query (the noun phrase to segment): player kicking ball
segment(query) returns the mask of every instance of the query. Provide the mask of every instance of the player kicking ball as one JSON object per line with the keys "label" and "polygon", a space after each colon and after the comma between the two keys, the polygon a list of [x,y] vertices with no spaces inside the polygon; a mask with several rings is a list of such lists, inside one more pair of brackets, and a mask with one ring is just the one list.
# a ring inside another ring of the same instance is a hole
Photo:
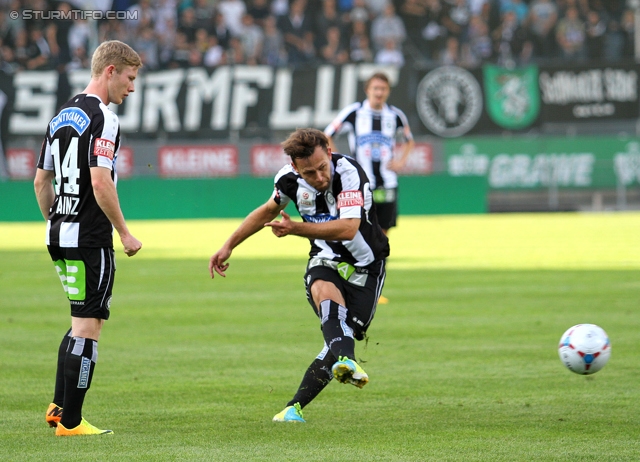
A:
{"label": "player kicking ball", "polygon": [[[265,227],[269,227],[277,237],[292,235],[308,238],[311,246],[305,277],[305,287],[308,300],[320,320],[324,342],[323,348],[309,366],[295,395],[272,420],[279,422],[305,422],[302,411],[333,379],[362,388],[368,383],[369,377],[355,360],[355,340],[363,340],[373,318],[385,278],[385,260],[389,253],[388,240],[377,222],[372,194],[366,173],[353,158],[330,152],[327,138],[322,131],[307,128],[295,130],[282,145],[284,151],[291,159],[291,163],[283,167],[275,177],[275,189],[269,200],[249,214],[218,251],[210,258],[209,269],[212,279],[216,274],[225,277],[233,249],[246,239]],[[284,209],[293,200],[303,222],[292,221]]]}

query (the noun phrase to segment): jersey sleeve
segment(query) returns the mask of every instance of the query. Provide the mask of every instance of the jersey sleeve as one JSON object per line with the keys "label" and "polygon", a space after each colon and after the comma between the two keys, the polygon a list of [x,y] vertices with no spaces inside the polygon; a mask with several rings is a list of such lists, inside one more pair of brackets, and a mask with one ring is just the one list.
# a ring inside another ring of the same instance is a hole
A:
{"label": "jersey sleeve", "polygon": [[293,192],[292,183],[295,179],[292,180],[293,174],[293,167],[289,164],[283,167],[276,175],[274,179],[274,191],[271,197],[278,205],[285,206],[292,200]]}
{"label": "jersey sleeve", "polygon": [[40,153],[37,164],[37,168],[52,171],[54,170],[53,160],[51,154],[51,145],[49,141],[49,135],[47,130],[47,134],[43,140]]}
{"label": "jersey sleeve", "polygon": [[341,110],[335,119],[325,128],[324,133],[328,136],[332,137],[337,134],[354,129],[355,125],[355,117],[356,111],[361,105],[361,103],[354,103]]}
{"label": "jersey sleeve", "polygon": [[340,177],[342,184],[342,191],[338,194],[337,201],[337,206],[340,219],[355,218],[362,218],[362,210],[365,204],[366,193],[370,194],[368,181],[362,181],[366,177],[364,173],[356,168],[355,165],[349,162],[345,157],[337,161],[336,171],[340,173]]}
{"label": "jersey sleeve", "polygon": [[403,111],[393,105],[394,110],[397,114],[397,128],[401,133],[405,141],[413,140],[413,136],[406,116]]}
{"label": "jersey sleeve", "polygon": [[116,147],[119,143],[119,128],[118,117],[104,104],[100,103],[100,109],[101,113],[96,114],[92,120],[92,136],[89,151],[89,163],[90,167],[104,167],[113,170]]}

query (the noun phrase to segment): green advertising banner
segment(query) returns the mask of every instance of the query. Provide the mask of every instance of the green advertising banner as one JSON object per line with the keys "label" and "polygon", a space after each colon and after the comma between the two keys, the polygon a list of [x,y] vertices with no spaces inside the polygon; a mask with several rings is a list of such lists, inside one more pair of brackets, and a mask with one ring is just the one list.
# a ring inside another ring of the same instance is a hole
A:
{"label": "green advertising banner", "polygon": [[548,137],[508,139],[493,138],[471,138],[448,140],[443,143],[448,173],[453,176],[479,176],[487,178],[489,188],[493,190],[516,189],[544,189],[552,187],[565,188],[614,188],[621,185],[627,187],[640,184],[640,138],[597,137],[557,138]]}
{"label": "green advertising banner", "polygon": [[[118,181],[118,192],[122,209],[127,219],[150,219],[241,218],[267,199],[273,188],[273,179],[242,176],[237,178],[175,179],[146,178],[126,179]],[[453,178],[446,173],[423,176],[403,176],[399,178],[400,186],[398,199],[399,214],[404,215],[447,214],[470,214],[487,213],[486,195],[488,187],[483,177],[463,177]],[[0,222],[39,221],[44,222],[35,199],[32,181],[0,181],[0,197],[7,199],[0,202]],[[224,200],[228,197],[237,197],[242,199],[234,201]]]}

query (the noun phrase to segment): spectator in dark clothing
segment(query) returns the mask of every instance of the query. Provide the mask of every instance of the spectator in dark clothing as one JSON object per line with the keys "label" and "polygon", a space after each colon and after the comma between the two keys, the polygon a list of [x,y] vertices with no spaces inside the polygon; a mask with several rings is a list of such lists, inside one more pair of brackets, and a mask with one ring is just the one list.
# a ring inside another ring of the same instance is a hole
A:
{"label": "spectator in dark clothing", "polygon": [[352,23],[352,32],[350,38],[350,42],[349,46],[350,50],[350,60],[353,62],[373,62],[373,53],[371,48],[366,23],[362,21],[356,21]]}
{"label": "spectator in dark clothing", "polygon": [[27,48],[27,58],[26,67],[30,70],[43,70],[50,69],[49,62],[50,56],[51,54],[49,46],[43,35],[43,30],[39,28],[32,28],[29,33],[29,40]]}
{"label": "spectator in dark clothing", "polygon": [[12,47],[4,44],[0,46],[0,71],[1,71],[9,75],[11,75],[20,70],[20,64],[16,61],[14,52]]}
{"label": "spectator in dark clothing", "polygon": [[[315,17],[315,25],[314,36],[315,40],[314,45],[319,50],[325,46],[328,38],[327,33],[330,28],[334,27],[338,28],[339,35],[342,37],[344,30],[344,24],[336,6],[336,0],[324,0],[322,3],[322,7]],[[344,41],[341,37],[341,46],[344,45]]]}
{"label": "spectator in dark clothing", "polygon": [[90,68],[91,59],[87,54],[86,50],[82,47],[78,47],[74,50],[74,54],[72,57],[70,62],[66,64],[65,70],[70,71],[78,69],[86,69]]}
{"label": "spectator in dark clothing", "polygon": [[426,4],[420,0],[404,0],[399,10],[399,14],[407,30],[407,38],[413,45],[419,49],[422,48],[423,37],[422,36],[422,28],[426,25],[425,20],[427,16],[427,11]]}
{"label": "spectator in dark clothing", "polygon": [[189,53],[188,67],[201,67],[203,64],[203,55],[199,50],[195,48],[191,48],[189,52]]}
{"label": "spectator in dark clothing", "polygon": [[231,34],[225,22],[224,16],[220,13],[217,13],[215,17],[215,24],[213,30],[211,34],[216,36],[219,45],[224,49],[229,48],[229,43],[231,36]]}
{"label": "spectator in dark clothing", "polygon": [[193,8],[185,8],[182,13],[179,21],[178,28],[178,32],[184,34],[186,38],[188,43],[194,43],[195,41],[196,32],[198,28],[196,20],[195,12]]}
{"label": "spectator in dark clothing", "polygon": [[151,26],[147,26],[140,31],[134,42],[135,49],[137,50],[144,66],[146,68],[150,70],[154,70],[158,68],[159,62],[158,42],[154,30]]}
{"label": "spectator in dark clothing", "polygon": [[343,45],[340,28],[336,26],[331,26],[326,31],[325,45],[321,48],[319,54],[322,62],[329,64],[337,65],[346,64],[349,60],[349,54],[347,48]]}
{"label": "spectator in dark clothing", "polygon": [[445,7],[445,12],[441,19],[443,24],[447,30],[447,37],[456,37],[459,43],[463,43],[468,41],[468,30],[471,14],[469,7],[466,0],[454,0],[453,2]]}
{"label": "spectator in dark clothing", "polygon": [[280,18],[278,25],[283,34],[288,58],[288,63],[294,65],[299,65],[312,61],[315,55],[314,38],[312,31],[312,18],[305,13],[306,5],[306,0],[294,0],[290,6],[289,14]]}
{"label": "spectator in dark clothing", "polygon": [[421,32],[423,40],[421,49],[422,55],[428,59],[436,60],[444,46],[446,34],[446,30],[442,24],[442,20],[445,13],[439,0],[427,0],[427,13],[424,22],[424,26]]}
{"label": "spectator in dark clothing", "polygon": [[28,55],[28,51],[29,40],[28,33],[26,29],[19,29],[16,34],[14,48],[14,52],[15,62],[17,63],[20,70],[23,70],[27,68]]}
{"label": "spectator in dark clothing", "polygon": [[251,0],[248,6],[247,10],[247,14],[253,17],[254,23],[264,28],[264,23],[267,17],[271,15],[270,8],[269,4],[267,0]]}
{"label": "spectator in dark clothing", "polygon": [[214,7],[209,4],[208,0],[194,0],[193,4],[193,8],[195,20],[195,25],[196,29],[204,29],[208,31],[212,29],[216,12]]}
{"label": "spectator in dark clothing", "polygon": [[241,35],[238,37],[242,44],[244,51],[246,63],[250,65],[257,65],[262,52],[262,48],[264,40],[264,35],[263,28],[254,23],[254,19],[250,14],[245,14],[242,19],[243,23],[243,29]]}
{"label": "spectator in dark clothing", "polygon": [[282,33],[278,30],[276,17],[271,15],[264,20],[264,41],[261,52],[261,63],[273,66],[279,66],[285,64],[287,60],[284,48],[284,39]]}
{"label": "spectator in dark clothing", "polygon": [[175,39],[174,49],[169,64],[169,68],[185,68],[189,66],[191,50],[191,46],[188,41],[186,35],[182,32],[177,32]]}
{"label": "spectator in dark clothing", "polygon": [[[70,49],[69,36],[69,32],[73,24],[73,19],[58,19],[50,23],[47,28],[47,40],[51,49],[52,59],[54,66],[64,66],[72,60],[72,53]],[[62,2],[58,4],[57,10],[63,13],[67,13],[71,10],[71,6],[67,2]]]}
{"label": "spectator in dark clothing", "polygon": [[15,29],[11,23],[7,14],[4,10],[0,10],[0,39],[2,42],[3,46],[14,46]]}
{"label": "spectator in dark clothing", "polygon": [[511,66],[528,61],[531,56],[532,49],[532,45],[527,32],[525,28],[518,24],[517,17],[514,11],[508,11],[503,14],[503,20],[499,27],[492,34],[495,53],[499,64],[506,66]]}
{"label": "spectator in dark clothing", "polygon": [[232,37],[230,40],[230,44],[229,48],[227,52],[227,62],[230,64],[247,64],[247,58],[244,47],[240,38],[238,37]]}
{"label": "spectator in dark clothing", "polygon": [[635,37],[636,33],[635,28],[635,21],[634,12],[631,10],[626,10],[623,15],[620,24],[620,29],[623,39],[623,43],[621,57],[626,58],[633,58],[635,55]]}
{"label": "spectator in dark clothing", "polygon": [[562,18],[558,22],[556,29],[556,36],[563,58],[572,60],[575,59],[583,59],[586,55],[585,41],[586,37],[585,25],[579,16],[579,10],[575,7],[570,7]]}
{"label": "spectator in dark clothing", "polygon": [[606,25],[597,11],[590,11],[587,16],[586,31],[586,40],[587,56],[592,59],[600,59],[604,57],[604,46],[606,30]]}
{"label": "spectator in dark clothing", "polygon": [[484,19],[479,14],[471,18],[469,30],[469,50],[470,54],[469,59],[471,65],[479,65],[486,61],[490,61],[493,54],[493,46],[488,26]]}
{"label": "spectator in dark clothing", "polygon": [[534,47],[534,53],[536,57],[545,58],[554,57],[556,48],[556,42],[554,32],[558,16],[558,7],[550,0],[534,0],[530,5],[530,25]]}

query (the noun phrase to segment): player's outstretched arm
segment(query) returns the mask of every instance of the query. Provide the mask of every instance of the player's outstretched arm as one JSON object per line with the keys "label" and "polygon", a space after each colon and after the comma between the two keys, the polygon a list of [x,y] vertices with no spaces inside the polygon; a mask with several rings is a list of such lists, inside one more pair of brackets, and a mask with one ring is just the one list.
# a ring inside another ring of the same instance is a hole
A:
{"label": "player's outstretched arm", "polygon": [[225,273],[229,266],[227,261],[230,257],[234,249],[246,239],[262,229],[266,223],[274,219],[284,207],[278,204],[271,197],[267,202],[250,213],[219,250],[210,257],[209,270],[212,279],[217,272],[221,277],[226,277]]}
{"label": "player's outstretched arm", "polygon": [[267,227],[271,227],[273,234],[280,238],[289,235],[294,235],[311,239],[317,239],[337,241],[341,241],[352,240],[356,235],[360,225],[360,219],[354,218],[339,219],[321,223],[304,222],[292,221],[286,212],[280,211],[282,219],[279,221],[273,221],[263,224]]}
{"label": "player's outstretched arm", "polygon": [[97,203],[110,221],[118,233],[124,248],[124,251],[127,256],[133,256],[141,249],[142,243],[132,235],[129,231],[120,207],[115,185],[111,177],[111,170],[103,167],[91,167],[91,175],[92,185]]}

